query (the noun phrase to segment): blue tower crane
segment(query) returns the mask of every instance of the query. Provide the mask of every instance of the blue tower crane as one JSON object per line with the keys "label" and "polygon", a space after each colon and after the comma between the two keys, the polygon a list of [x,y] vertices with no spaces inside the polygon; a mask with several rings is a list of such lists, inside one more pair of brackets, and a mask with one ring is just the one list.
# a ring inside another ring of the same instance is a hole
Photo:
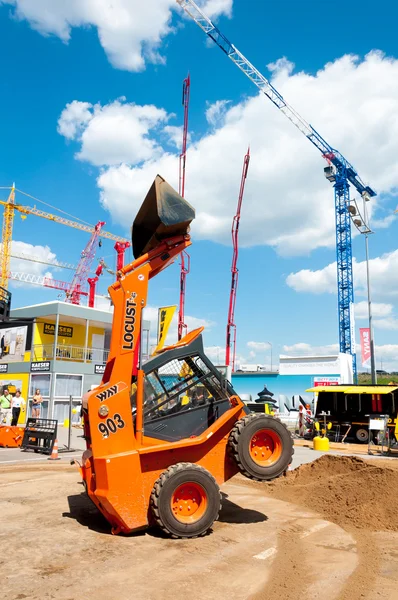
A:
{"label": "blue tower crane", "polygon": [[342,154],[327,143],[318,132],[297,113],[274,87],[245,57],[224,35],[203,12],[193,0],[175,0],[183,9],[212,40],[216,43],[227,56],[258,88],[309,140],[321,153],[328,163],[324,170],[324,174],[329,181],[334,184],[335,200],[337,270],[339,327],[339,340],[340,352],[352,355],[354,380],[357,376],[356,363],[354,309],[354,296],[352,262],[351,224],[349,211],[350,199],[350,184],[364,197],[368,199],[375,196],[376,192],[362,181],[355,169],[345,158]]}

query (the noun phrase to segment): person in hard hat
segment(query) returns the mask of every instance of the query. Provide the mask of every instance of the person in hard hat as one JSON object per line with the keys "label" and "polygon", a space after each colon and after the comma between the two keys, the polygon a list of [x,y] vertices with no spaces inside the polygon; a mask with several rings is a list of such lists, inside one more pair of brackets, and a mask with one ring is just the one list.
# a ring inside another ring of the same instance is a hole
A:
{"label": "person in hard hat", "polygon": [[24,412],[26,403],[24,398],[21,395],[20,389],[17,389],[11,403],[12,417],[11,426],[16,426],[22,409]]}
{"label": "person in hard hat", "polygon": [[11,407],[12,397],[9,392],[8,388],[4,387],[2,396],[0,398],[0,424],[10,425],[11,421]]}

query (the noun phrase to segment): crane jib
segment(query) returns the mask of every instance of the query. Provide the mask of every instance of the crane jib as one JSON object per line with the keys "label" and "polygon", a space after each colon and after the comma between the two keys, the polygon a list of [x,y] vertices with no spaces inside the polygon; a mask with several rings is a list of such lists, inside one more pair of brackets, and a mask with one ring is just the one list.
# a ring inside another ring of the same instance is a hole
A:
{"label": "crane jib", "polygon": [[[196,4],[193,0],[175,0],[185,11],[219,47],[272,102],[278,109],[286,109],[282,111],[291,121],[313,144],[322,154],[333,153],[334,157],[331,161],[338,169],[342,168],[352,170],[352,173],[347,173],[347,178],[350,182],[357,190],[361,194],[365,191],[372,197],[377,194],[370,186],[365,186],[352,166],[344,157],[341,153],[334,151],[331,147],[313,127],[308,125],[286,102],[283,97],[272,85],[243,55],[214,24],[211,20]],[[308,126],[311,130],[310,134],[308,131]]]}

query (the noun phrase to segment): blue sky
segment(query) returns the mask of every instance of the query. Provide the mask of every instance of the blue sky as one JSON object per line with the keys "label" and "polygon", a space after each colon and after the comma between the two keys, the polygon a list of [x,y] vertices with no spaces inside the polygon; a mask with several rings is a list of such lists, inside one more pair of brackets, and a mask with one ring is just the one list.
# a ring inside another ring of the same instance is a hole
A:
{"label": "blue sky", "polygon": [[[187,281],[186,311],[192,326],[202,319],[208,323],[205,341],[213,356],[223,356],[230,277],[230,226],[236,206],[243,157],[248,144],[253,148],[241,221],[242,247],[239,258],[239,288],[236,313],[239,354],[243,362],[269,362],[268,341],[273,344],[275,354],[335,350],[338,339],[332,186],[323,177],[323,160],[307,140],[276,110],[217,48],[209,45],[203,33],[169,0],[142,2],[114,0],[114,11],[123,19],[101,18],[105,1],[75,3],[25,0],[0,1],[0,49],[2,57],[0,185],[12,185],[87,222],[107,221],[106,229],[125,237],[144,193],[157,171],[176,186],[178,148],[173,143],[173,128],[182,126],[181,84],[188,71],[191,75],[190,142],[187,159],[187,197],[199,213],[193,228],[192,271]],[[249,0],[211,0],[207,6],[226,35],[282,92],[289,102],[356,166],[361,176],[381,192],[371,211],[375,234],[370,241],[375,308],[375,338],[379,350],[377,364],[397,369],[398,333],[396,223],[390,217],[397,205],[398,55],[391,2],[368,3],[353,1],[328,4],[310,1],[299,7],[296,2],[272,3]],[[23,221],[15,217],[14,240],[37,246],[48,246],[60,261],[76,263],[87,240],[85,234],[32,216]],[[178,303],[178,265],[174,265],[154,281],[149,296],[150,307]],[[363,239],[355,239],[352,246],[357,263],[356,276],[357,327],[366,326],[364,300]],[[15,306],[55,299],[58,293],[38,287],[11,285]],[[70,279],[70,272],[18,261],[12,268],[40,274],[48,270],[57,279]],[[105,240],[100,255],[114,267],[113,245]],[[111,278],[102,278],[100,290],[104,294]],[[132,105],[144,108],[145,116],[137,116]],[[19,195],[18,202],[33,204]],[[47,253],[37,248],[31,254]],[[335,17],[341,13],[341,27]]]}

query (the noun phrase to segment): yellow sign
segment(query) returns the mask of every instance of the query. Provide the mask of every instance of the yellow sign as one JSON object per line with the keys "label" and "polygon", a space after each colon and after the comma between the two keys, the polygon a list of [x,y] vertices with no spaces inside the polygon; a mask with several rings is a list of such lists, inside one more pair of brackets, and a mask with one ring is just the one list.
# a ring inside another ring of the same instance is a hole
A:
{"label": "yellow sign", "polygon": [[[59,336],[68,337],[73,337],[73,327],[61,325],[59,325],[58,330],[58,334]],[[54,335],[55,333],[55,324],[51,323],[44,323],[43,332],[45,334]]]}
{"label": "yellow sign", "polygon": [[158,317],[158,334],[157,339],[158,343],[156,348],[155,353],[163,348],[165,341],[170,325],[172,319],[176,309],[176,305],[172,306],[164,307],[159,308]]}

